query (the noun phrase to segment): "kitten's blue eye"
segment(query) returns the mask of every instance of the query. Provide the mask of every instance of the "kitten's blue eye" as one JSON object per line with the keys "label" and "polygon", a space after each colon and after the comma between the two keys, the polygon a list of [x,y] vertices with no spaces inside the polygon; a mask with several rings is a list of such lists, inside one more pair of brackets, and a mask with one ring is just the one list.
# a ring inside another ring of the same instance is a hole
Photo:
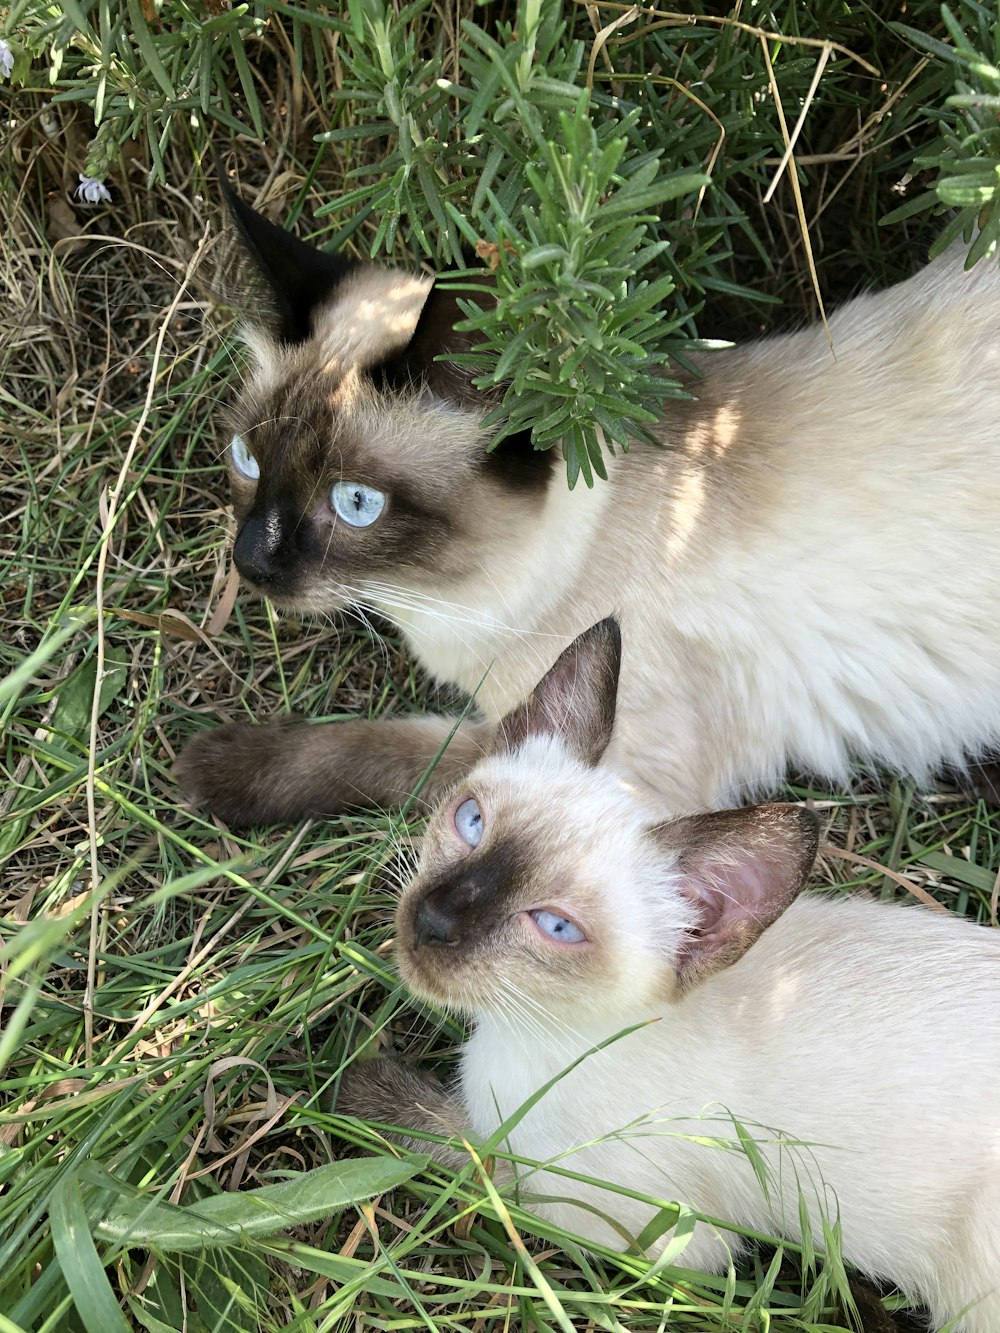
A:
{"label": "kitten's blue eye", "polygon": [[372,524],[380,515],[385,505],[386,497],[383,492],[356,482],[338,482],[331,489],[331,504],[338,516],[351,526],[358,527],[366,527]]}
{"label": "kitten's blue eye", "polygon": [[475,799],[469,798],[460,804],[455,811],[453,818],[456,831],[463,841],[472,848],[480,843],[483,833],[483,820],[481,811]]}
{"label": "kitten's blue eye", "polygon": [[230,450],[233,463],[236,469],[241,475],[250,480],[257,480],[260,475],[259,463],[250,451],[242,437],[236,434],[231,441]]}
{"label": "kitten's blue eye", "polygon": [[573,922],[547,909],[538,909],[529,913],[541,932],[548,937],[561,943],[575,943],[585,941],[587,937],[581,929]]}

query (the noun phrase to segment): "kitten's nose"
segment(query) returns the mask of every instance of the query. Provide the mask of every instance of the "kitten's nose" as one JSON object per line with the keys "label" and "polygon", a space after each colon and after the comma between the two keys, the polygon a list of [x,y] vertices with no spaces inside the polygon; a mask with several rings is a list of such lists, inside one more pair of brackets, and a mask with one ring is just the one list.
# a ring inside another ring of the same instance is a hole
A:
{"label": "kitten's nose", "polygon": [[285,573],[285,533],[281,516],[277,509],[270,508],[259,512],[253,512],[247,517],[239,531],[233,549],[234,561],[241,576],[256,585],[267,585]]}
{"label": "kitten's nose", "polygon": [[427,895],[417,906],[413,922],[414,946],[418,948],[426,945],[437,946],[455,946],[459,941],[459,929],[454,916],[433,902],[433,895]]}

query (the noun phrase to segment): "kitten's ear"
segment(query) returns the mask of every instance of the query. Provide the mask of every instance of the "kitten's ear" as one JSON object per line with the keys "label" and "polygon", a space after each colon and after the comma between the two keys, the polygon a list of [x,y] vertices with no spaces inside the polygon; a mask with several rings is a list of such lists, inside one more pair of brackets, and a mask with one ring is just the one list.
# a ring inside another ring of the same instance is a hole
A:
{"label": "kitten's ear", "polygon": [[358,266],[356,261],[323,251],[302,241],[256,212],[234,192],[224,174],[219,171],[219,182],[231,217],[248,257],[265,285],[268,311],[264,318],[265,327],[281,344],[294,345],[307,341],[313,331],[313,316],[316,309],[327,301],[346,276]]}
{"label": "kitten's ear", "polygon": [[677,851],[681,891],[697,909],[696,925],[691,935],[683,942],[675,959],[678,981],[686,988],[736,961],[797,897],[813,864],[818,844],[818,821],[813,813],[800,806],[772,804],[685,817],[657,827],[652,834],[663,847]]}
{"label": "kitten's ear", "polygon": [[610,741],[614,724],[621,655],[621,636],[617,620],[610,617],[589,628],[566,648],[524,703],[510,712],[500,723],[494,743],[494,752],[504,753],[515,750],[534,735],[554,735],[559,737],[586,763],[592,766],[598,763]]}

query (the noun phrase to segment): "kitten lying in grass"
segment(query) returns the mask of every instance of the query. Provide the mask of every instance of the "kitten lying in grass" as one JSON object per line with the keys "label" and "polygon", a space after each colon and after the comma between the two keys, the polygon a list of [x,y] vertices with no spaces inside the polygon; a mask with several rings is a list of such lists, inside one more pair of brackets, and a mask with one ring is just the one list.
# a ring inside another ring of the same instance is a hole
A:
{"label": "kitten lying in grass", "polygon": [[[352,605],[395,622],[430,675],[476,693],[484,721],[463,723],[422,792],[427,805],[489,747],[495,725],[585,626],[615,612],[626,633],[619,717],[606,762],[661,808],[676,814],[723,805],[779,783],[788,765],[842,783],[857,760],[926,778],[942,762],[960,766],[1000,740],[1000,273],[985,261],[966,274],[956,249],[896,288],[849,302],[829,321],[835,357],[820,326],[700,358],[691,401],[670,403],[657,431],[664,447],[638,444],[611,464],[609,482],[568,491],[558,450],[538,454],[522,436],[490,452],[479,424],[490,403],[446,357],[466,349],[453,296],[422,277],[360,263],[304,245],[232,196],[232,214],[265,288],[244,329],[253,367],[233,412],[229,464],[238,528],[233,556],[243,579],[283,609],[328,612]],[[194,738],[179,761],[178,777],[190,799],[232,823],[272,822],[406,800],[448,738],[454,720],[429,716],[306,727],[233,723]]]}
{"label": "kitten lying in grass", "polygon": [[[817,1240],[825,1219],[841,1222],[845,1260],[931,1309],[934,1330],[955,1319],[955,1333],[998,1333],[1000,1317],[1000,933],[918,908],[799,894],[815,856],[815,817],[800,807],[768,805],[659,822],[601,761],[612,745],[620,646],[617,625],[605,620],[570,645],[524,704],[500,724],[492,752],[455,786],[430,821],[416,878],[403,892],[396,917],[400,976],[417,995],[473,1020],[455,1092],[388,1058],[355,1063],[344,1077],[338,1110],[410,1129],[497,1137],[512,1154],[544,1165],[518,1168],[526,1204],[576,1235],[620,1249],[641,1236],[660,1206],[632,1196],[679,1202],[742,1227],[800,1240],[802,1205]],[[740,1240],[699,1221],[679,1261],[685,1266],[724,1271]],[[755,1141],[766,1186],[737,1141],[741,1131]],[[590,1183],[545,1171],[546,1162],[595,1179]],[[468,1158],[454,1148],[442,1160],[457,1166]],[[632,1193],[611,1193],[596,1181],[619,1185]],[[647,1247],[656,1254],[670,1232]]]}

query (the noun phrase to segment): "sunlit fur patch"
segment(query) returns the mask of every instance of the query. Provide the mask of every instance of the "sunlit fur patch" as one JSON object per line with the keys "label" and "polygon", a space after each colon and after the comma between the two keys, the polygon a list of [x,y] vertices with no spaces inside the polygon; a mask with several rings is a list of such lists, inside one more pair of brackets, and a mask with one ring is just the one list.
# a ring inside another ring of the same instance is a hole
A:
{"label": "sunlit fur patch", "polygon": [[422,309],[433,284],[427,276],[413,276],[389,270],[370,268],[359,271],[340,286],[334,304],[316,316],[315,352],[323,373],[340,376],[352,367],[369,365],[389,349],[405,345],[413,335]]}
{"label": "sunlit fur patch", "polygon": [[307,341],[293,346],[279,344],[265,331],[245,323],[240,329],[241,336],[251,355],[253,365],[252,388],[264,395],[302,376],[321,377],[333,387],[352,370],[362,369],[394,350],[405,346],[413,333],[433,282],[428,276],[413,276],[372,266],[359,269],[339,285],[333,298],[313,316],[314,336]]}

